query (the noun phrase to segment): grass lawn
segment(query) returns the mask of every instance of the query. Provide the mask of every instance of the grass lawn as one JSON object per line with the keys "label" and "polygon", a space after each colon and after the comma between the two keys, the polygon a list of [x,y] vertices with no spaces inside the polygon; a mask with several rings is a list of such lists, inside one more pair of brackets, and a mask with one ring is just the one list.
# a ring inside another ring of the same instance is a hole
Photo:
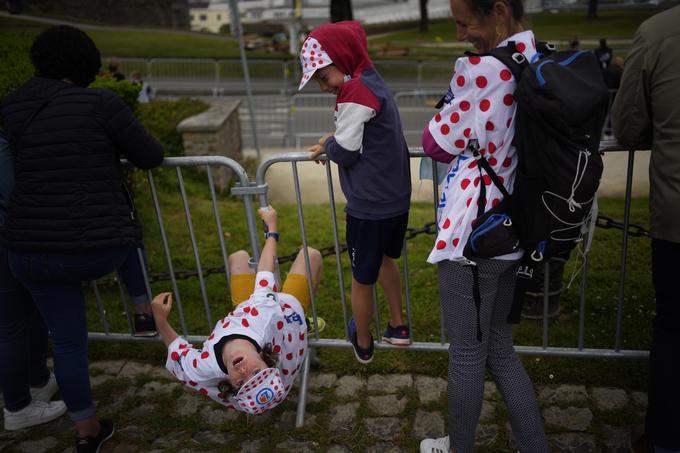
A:
{"label": "grass lawn", "polygon": [[[592,20],[587,19],[584,11],[561,11],[557,13],[545,12],[527,14],[524,22],[525,28],[532,29],[538,39],[556,42],[564,42],[576,36],[582,41],[588,39],[597,41],[601,38],[630,40],[639,25],[646,19],[660,11],[656,8],[640,8],[638,9],[608,10],[599,10],[598,19]],[[408,49],[406,56],[395,56],[391,58],[428,59],[449,59],[459,51],[450,49],[451,44],[460,49],[473,49],[469,44],[457,42],[455,24],[453,20],[433,21],[426,33],[420,33],[414,24],[400,32],[381,34],[373,38],[369,37],[369,45],[373,50],[372,55],[373,59],[384,58],[384,47],[393,48],[392,53],[398,53],[399,49]],[[622,53],[627,52],[628,45],[622,45]],[[618,52],[617,46],[609,44]],[[442,43],[447,46],[436,46]]]}
{"label": "grass lawn", "polygon": [[[108,29],[92,29],[83,27],[87,34],[94,40],[102,55],[107,56],[129,57],[204,58],[239,58],[239,51],[238,40],[222,35],[175,33],[167,31],[141,30],[117,30],[112,27]],[[0,38],[4,35],[9,39],[17,33],[34,36],[50,25],[16,18],[0,17]],[[285,54],[271,54],[260,52],[250,52],[249,56],[255,58],[286,58]]]}
{"label": "grass lawn", "polygon": [[[597,39],[601,38],[616,39],[630,39],[639,25],[645,20],[660,11],[660,9],[643,8],[639,9],[611,10],[601,10],[598,14],[598,18],[594,20],[587,19],[584,11],[561,11],[557,13],[543,12],[528,14],[524,21],[525,28],[532,29],[540,39],[555,40],[567,40],[575,35],[582,39]],[[415,27],[404,31],[369,38],[371,43],[404,42],[415,43],[456,42],[455,25],[453,20],[431,22],[428,32],[420,33]]]}
{"label": "grass lawn", "polygon": [[[585,348],[612,348],[614,343],[616,303],[621,236],[619,231],[598,229],[592,251],[587,293]],[[545,383],[564,382],[644,388],[646,381],[646,362],[592,359],[555,359],[526,357],[525,362],[534,381]],[[649,239],[631,237],[622,344],[623,349],[648,349],[650,333],[650,321],[653,315],[653,293],[650,274]],[[439,313],[436,268],[424,262],[433,242],[433,236],[419,235],[408,243],[409,276],[414,340],[439,342]],[[447,354],[379,350],[370,368],[357,365],[349,348],[339,349],[321,349],[319,353],[324,370],[341,373],[361,374],[400,372],[412,372],[445,376],[447,365]],[[175,270],[196,270],[180,198],[170,194],[177,192],[172,168],[155,171],[160,190],[161,206]],[[190,171],[186,173],[192,219],[203,269],[223,265],[210,201],[202,175]],[[324,259],[324,274],[316,298],[317,313],[329,322],[323,338],[344,338],[339,279],[335,256]],[[550,323],[550,346],[577,346],[579,279],[562,293],[562,313]],[[191,334],[207,336],[212,328],[204,313],[204,305],[197,277],[177,281],[188,329]],[[220,216],[229,253],[249,246],[242,202],[223,196],[219,203]],[[146,228],[145,237],[151,272],[166,272],[166,266],[154,212],[141,185],[137,205]],[[329,205],[304,205],[305,225],[310,246],[325,247],[334,243]],[[94,357],[126,356],[162,362],[164,353],[159,345],[106,344],[92,343]],[[295,205],[278,205],[281,236],[279,256],[295,253],[301,245]],[[207,298],[214,323],[232,308],[225,274],[206,276]],[[113,332],[127,332],[126,319],[121,312],[117,286],[101,286]],[[541,345],[542,325],[539,321],[524,321],[515,330],[516,345]],[[409,226],[417,228],[432,220],[433,212],[430,204],[414,204],[411,208]],[[632,208],[632,222],[647,225],[647,199],[635,199]],[[603,199],[600,212],[622,219],[623,204],[621,199]],[[350,272],[347,256],[342,254],[342,273],[349,297]],[[103,331],[96,309],[89,312],[90,331]],[[379,290],[380,320],[384,323],[387,318],[386,302]],[[152,285],[154,293],[171,289],[170,281],[159,281]],[[566,265],[565,280],[570,277],[575,261]],[[171,321],[180,329],[176,309]],[[344,222],[340,221],[339,236],[344,238]],[[342,205],[337,205],[337,212],[342,220]],[[283,264],[282,277],[291,264]]]}

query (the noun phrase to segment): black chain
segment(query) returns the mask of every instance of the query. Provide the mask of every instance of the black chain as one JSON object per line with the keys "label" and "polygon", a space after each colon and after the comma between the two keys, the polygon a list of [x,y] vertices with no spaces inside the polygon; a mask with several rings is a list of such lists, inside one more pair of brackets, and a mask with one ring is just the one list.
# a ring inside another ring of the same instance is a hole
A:
{"label": "black chain", "polygon": [[[599,215],[597,219],[596,226],[605,229],[618,229],[622,231],[625,229],[624,223],[615,220],[610,217],[602,215]],[[646,229],[639,225],[635,224],[628,224],[628,235],[634,237],[650,237],[650,233]]]}
{"label": "black chain", "polygon": [[[437,234],[436,222],[428,222],[420,229],[412,228],[406,228],[405,240],[411,240],[422,234],[433,235]],[[597,219],[596,226],[604,229],[615,229],[624,230],[624,224],[607,216],[599,215]],[[633,224],[629,224],[628,231],[629,236],[636,237],[650,237],[649,232],[640,225]],[[174,272],[175,280],[183,280],[199,276],[198,271],[180,270]],[[149,274],[149,278],[150,282],[164,281],[170,279],[170,274],[167,272],[155,272]],[[203,275],[226,274],[225,266],[216,266],[203,269]],[[336,254],[335,245],[333,245],[318,249],[324,258]],[[287,255],[277,257],[279,263],[293,262],[299,252],[295,252]],[[339,253],[344,253],[347,249],[345,244],[339,244]],[[100,282],[106,284],[106,279]],[[108,282],[113,283],[115,279]]]}

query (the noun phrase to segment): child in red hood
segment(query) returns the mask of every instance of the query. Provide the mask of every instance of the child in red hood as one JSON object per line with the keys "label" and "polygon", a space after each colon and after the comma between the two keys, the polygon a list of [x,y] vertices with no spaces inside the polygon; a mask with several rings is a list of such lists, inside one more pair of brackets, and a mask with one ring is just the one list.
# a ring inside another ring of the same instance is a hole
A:
{"label": "child in red hood", "polygon": [[372,311],[373,285],[379,280],[389,304],[390,319],[382,340],[397,345],[410,345],[409,325],[403,321],[400,276],[395,260],[400,256],[407,224],[411,190],[409,152],[405,141],[398,111],[393,97],[368,56],[366,35],[359,22],[349,21],[322,25],[312,31],[304,43],[300,55],[303,74],[299,90],[311,79],[318,81],[321,91],[336,94],[334,134],[322,137],[318,144],[310,149],[310,158],[315,159],[322,153],[338,165],[341,186],[346,199],[346,237],[353,275],[351,297],[353,315],[348,330],[356,357],[362,364],[372,361],[374,345],[370,329]]}

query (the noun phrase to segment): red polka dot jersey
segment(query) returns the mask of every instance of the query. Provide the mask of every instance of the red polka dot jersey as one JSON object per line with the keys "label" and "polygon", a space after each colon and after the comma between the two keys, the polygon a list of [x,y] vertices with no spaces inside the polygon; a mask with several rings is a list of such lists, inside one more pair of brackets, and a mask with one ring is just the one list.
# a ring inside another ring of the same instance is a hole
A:
{"label": "red polka dot jersey", "polygon": [[276,394],[276,405],[286,397],[301,366],[307,351],[307,327],[303,310],[298,300],[291,295],[275,292],[275,278],[271,272],[258,272],[253,293],[249,299],[241,303],[231,312],[217,322],[213,331],[200,349],[196,348],[183,338],[179,337],[169,345],[166,363],[167,370],[188,387],[230,408],[243,411],[233,396],[222,394],[216,385],[227,377],[218,364],[222,357],[215,357],[214,345],[226,336],[235,334],[244,335],[250,338],[262,347],[268,343],[272,344],[274,351],[279,354],[277,366],[283,385],[281,395]]}
{"label": "red polka dot jersey", "polygon": [[[477,164],[468,148],[469,139],[478,139],[480,150],[511,194],[517,165],[516,151],[513,145],[516,104],[513,95],[517,83],[505,65],[492,56],[458,58],[455,65],[455,71],[450,83],[450,90],[454,98],[427,124],[423,136],[423,147],[426,154],[435,160],[449,163],[448,173],[443,183],[438,211],[438,234],[427,262],[434,263],[439,261],[460,259],[472,228],[472,222],[476,217],[481,183],[486,186],[486,211],[502,200],[502,194],[485,173],[481,178]],[[511,39],[529,60],[536,54],[533,32],[525,31],[512,36],[498,46],[504,47]],[[515,259],[521,256],[519,252],[498,258]]]}

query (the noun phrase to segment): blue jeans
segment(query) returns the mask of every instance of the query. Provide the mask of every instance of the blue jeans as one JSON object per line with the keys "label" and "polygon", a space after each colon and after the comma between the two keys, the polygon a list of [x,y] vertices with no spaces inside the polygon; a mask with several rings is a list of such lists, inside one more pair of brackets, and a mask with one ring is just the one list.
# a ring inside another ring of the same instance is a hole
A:
{"label": "blue jeans", "polygon": [[30,386],[39,386],[45,384],[49,378],[50,372],[46,365],[48,345],[48,331],[28,291],[11,275],[7,258],[7,251],[0,245],[0,365],[0,386],[3,392],[5,408],[10,411],[19,411],[31,403]]}
{"label": "blue jeans", "polygon": [[[78,421],[95,415],[96,410],[92,400],[88,369],[87,344],[88,335],[85,312],[85,301],[81,286],[83,281],[95,280],[119,268],[140,268],[135,282],[125,282],[132,296],[139,291],[145,292],[136,247],[121,247],[112,249],[104,249],[83,253],[63,255],[13,251],[9,251],[9,264],[11,271],[29,291],[49,329],[53,340],[54,370],[61,394],[68,409],[72,420]],[[128,275],[136,275],[133,271]]]}

